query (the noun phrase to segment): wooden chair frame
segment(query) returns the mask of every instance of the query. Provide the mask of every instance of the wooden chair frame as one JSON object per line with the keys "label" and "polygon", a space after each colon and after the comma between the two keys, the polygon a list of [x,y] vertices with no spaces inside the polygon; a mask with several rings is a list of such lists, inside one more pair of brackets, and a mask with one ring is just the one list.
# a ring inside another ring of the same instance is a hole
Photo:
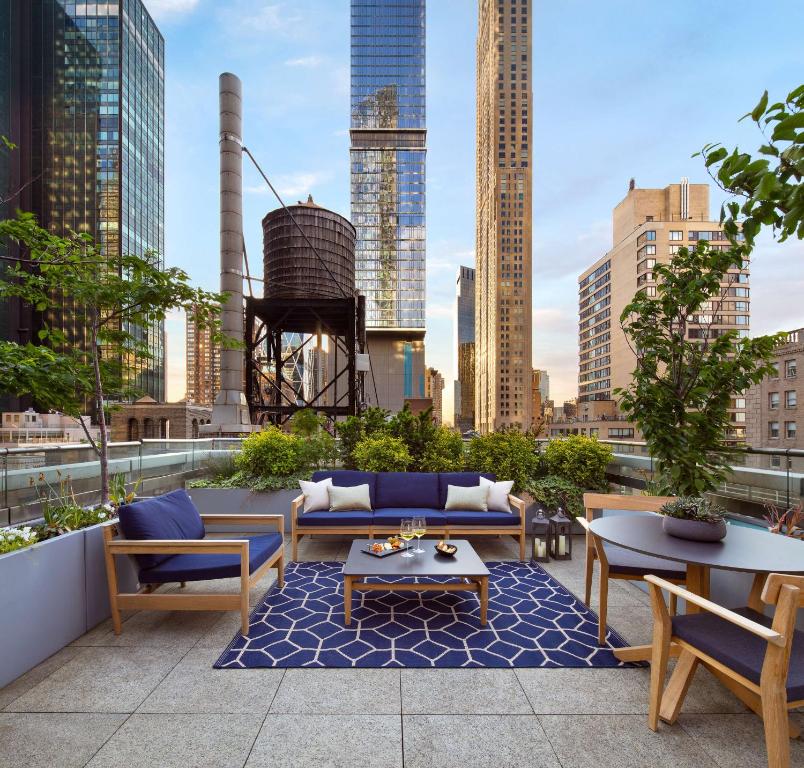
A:
{"label": "wooden chair frame", "polygon": [[[216,611],[239,610],[241,615],[241,630],[244,635],[249,631],[249,590],[271,567],[276,567],[278,572],[277,583],[281,588],[284,584],[284,515],[267,514],[224,515],[201,514],[204,524],[245,525],[276,525],[283,542],[277,551],[253,573],[249,575],[249,541],[245,539],[130,540],[121,537],[117,521],[106,523],[103,528],[105,559],[112,620],[115,634],[122,634],[120,610],[209,610]],[[119,593],[115,556],[138,554],[234,554],[240,556],[240,591],[236,594],[195,593],[189,594],[156,593],[156,588],[161,585],[145,584],[135,593]]]}
{"label": "wooden chair frame", "polygon": [[[585,518],[576,518],[586,531],[585,550],[586,554],[585,573],[585,604],[590,607],[594,565],[597,560],[600,566],[599,599],[599,626],[598,641],[601,646],[605,645],[607,621],[608,589],[608,579],[632,581],[640,581],[644,578],[639,575],[611,573],[602,540],[593,534],[588,525],[595,519],[595,512],[604,509],[615,509],[656,512],[666,503],[674,500],[674,497],[659,497],[594,493],[584,493]],[[671,611],[675,615],[676,607],[676,597],[671,595]],[[670,580],[674,583],[684,584],[686,580]]]}
{"label": "wooden chair frame", "polygon": [[[676,721],[698,664],[707,668],[753,711],[763,719],[769,768],[790,768],[789,738],[798,738],[799,730],[787,715],[788,711],[804,705],[804,700],[787,701],[786,684],[797,611],[804,606],[804,576],[772,574],[766,579],[758,573],[752,593],[753,600],[762,582],[761,603],[776,606],[772,627],[767,627],[656,576],[649,575],[644,578],[649,584],[654,620],[653,652],[651,664],[650,700],[648,724],[652,730],[657,731],[660,718],[671,724]],[[672,633],[671,619],[662,594],[662,589],[757,636],[768,643],[758,685]],[[681,654],[667,687],[663,690],[671,643],[681,647]]]}
{"label": "wooden chair frame", "polygon": [[[297,519],[304,502],[304,494],[301,494],[291,502],[291,525],[292,559],[298,560],[298,543],[304,535],[366,536],[370,539],[399,533],[399,526],[368,525],[364,526],[298,526]],[[510,494],[507,501],[519,511],[520,526],[428,526],[428,533],[439,534],[445,539],[452,537],[462,538],[469,535],[509,535],[519,540],[520,560],[524,562],[526,553],[526,502]]]}

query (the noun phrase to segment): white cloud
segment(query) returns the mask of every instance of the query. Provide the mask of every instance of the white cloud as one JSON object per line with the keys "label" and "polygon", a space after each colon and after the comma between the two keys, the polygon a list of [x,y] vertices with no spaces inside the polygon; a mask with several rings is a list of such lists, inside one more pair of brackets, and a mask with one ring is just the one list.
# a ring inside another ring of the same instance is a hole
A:
{"label": "white cloud", "polygon": [[284,63],[285,67],[313,69],[318,67],[321,65],[322,61],[321,57],[314,55],[296,58],[286,60]]}
{"label": "white cloud", "polygon": [[266,3],[253,0],[239,0],[232,8],[221,9],[220,14],[221,22],[225,20],[229,27],[243,35],[256,36],[274,33],[288,34],[298,27],[304,18],[296,13],[288,12],[285,7],[287,4],[272,2]]}
{"label": "white cloud", "polygon": [[[297,198],[302,199],[314,192],[315,187],[327,182],[332,177],[330,172],[302,172],[300,173],[280,175],[271,181],[281,197],[285,200],[286,204],[295,203]],[[269,195],[273,194],[266,183],[254,186],[247,186],[243,188],[246,194]]]}
{"label": "white cloud", "polygon": [[193,12],[199,3],[199,0],[146,0],[146,4],[149,11],[156,19],[163,19],[167,17]]}

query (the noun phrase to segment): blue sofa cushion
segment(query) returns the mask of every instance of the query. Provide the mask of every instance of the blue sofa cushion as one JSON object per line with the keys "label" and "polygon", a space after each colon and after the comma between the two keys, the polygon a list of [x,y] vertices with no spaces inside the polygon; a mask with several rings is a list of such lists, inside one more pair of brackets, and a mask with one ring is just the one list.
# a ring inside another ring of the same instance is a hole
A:
{"label": "blue sofa cushion", "polygon": [[296,524],[302,527],[307,526],[318,526],[322,527],[335,526],[364,526],[368,527],[372,522],[372,512],[363,510],[336,511],[322,510],[317,510],[299,516]]}
{"label": "blue sofa cushion", "polygon": [[[672,633],[753,682],[759,684],[767,643],[753,634],[711,613],[704,612],[696,614],[679,615],[672,618]],[[799,630],[794,633],[787,682],[787,697],[789,701],[804,699],[804,632]],[[771,627],[772,619],[749,608],[739,608],[735,612],[767,627]]]}
{"label": "blue sofa cushion", "polygon": [[446,522],[445,512],[429,508],[425,508],[403,507],[404,508],[381,508],[374,511],[374,524],[381,526],[392,526],[397,527],[402,519],[417,517],[424,517],[428,526],[436,526],[443,527]]}
{"label": "blue sofa cushion", "polygon": [[376,488],[376,504],[372,504],[374,509],[385,508],[419,508],[438,509],[439,489],[438,473],[394,472],[377,473]]}
{"label": "blue sofa cushion", "polygon": [[[120,528],[125,538],[137,540],[170,540],[203,539],[205,535],[205,527],[199,513],[186,490],[180,489],[156,497],[122,505],[118,511]],[[163,554],[147,554],[135,556],[140,567],[145,569],[153,568],[173,556]]]}
{"label": "blue sofa cushion", "polygon": [[[153,567],[140,570],[139,579],[140,583],[160,583],[207,580],[234,577],[239,577],[241,573],[240,555],[234,554],[191,554],[171,555],[164,561]],[[249,573],[253,573],[279,549],[283,546],[283,538],[278,532],[258,536],[246,537],[249,542]]]}
{"label": "blue sofa cushion", "polygon": [[352,487],[365,484],[369,484],[369,492],[372,509],[377,508],[376,497],[376,473],[353,470],[318,470],[312,474],[312,481],[317,482],[331,477],[333,485],[341,487]]}
{"label": "blue sofa cushion", "polygon": [[603,544],[609,564],[610,572],[614,574],[642,576],[649,574],[654,574],[663,578],[680,579],[686,579],[686,566],[682,563],[639,553],[609,544]]}
{"label": "blue sofa cushion", "polygon": [[491,511],[472,511],[448,510],[443,513],[446,517],[448,525],[467,526],[493,526],[497,527],[508,526],[518,526],[521,522],[520,516],[516,514],[490,510]]}
{"label": "blue sofa cushion", "polygon": [[445,508],[448,490],[449,485],[465,487],[471,487],[479,485],[479,478],[481,474],[488,479],[496,482],[496,475],[492,473],[466,472],[451,472],[449,473],[438,473],[439,482],[438,501],[437,508],[442,510]]}

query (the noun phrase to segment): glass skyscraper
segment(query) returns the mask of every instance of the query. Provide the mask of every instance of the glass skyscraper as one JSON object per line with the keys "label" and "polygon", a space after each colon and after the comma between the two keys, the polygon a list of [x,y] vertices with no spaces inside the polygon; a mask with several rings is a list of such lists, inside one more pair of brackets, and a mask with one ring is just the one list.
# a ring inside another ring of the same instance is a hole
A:
{"label": "glass skyscraper", "polygon": [[[60,234],[69,230],[91,234],[107,257],[123,254],[150,255],[161,268],[164,249],[164,40],[141,0],[78,3],[67,0],[0,0],[0,106],[3,131],[20,148],[0,158],[0,178],[7,178],[11,191],[25,186],[2,213],[6,215],[18,208],[36,213],[42,226]],[[18,341],[35,341],[37,326],[43,322],[62,329],[73,344],[86,344],[81,309],[65,302],[60,311],[41,318],[13,305],[2,308],[2,337]],[[147,343],[152,357],[124,360],[124,370],[132,386],[159,401],[165,400],[164,325],[156,322],[153,326],[129,329]]]}
{"label": "glass skyscraper", "polygon": [[357,230],[356,261],[357,288],[366,296],[366,322],[373,373],[367,388],[369,402],[395,410],[401,408],[405,399],[423,397],[424,373],[425,283],[425,187],[426,125],[425,100],[425,0],[351,0],[351,220]]}

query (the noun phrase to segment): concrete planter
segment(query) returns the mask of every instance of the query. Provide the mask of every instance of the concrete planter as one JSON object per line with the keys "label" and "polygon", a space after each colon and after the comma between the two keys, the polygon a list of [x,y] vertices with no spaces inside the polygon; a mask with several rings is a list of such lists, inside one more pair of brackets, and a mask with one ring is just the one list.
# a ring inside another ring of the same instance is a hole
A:
{"label": "concrete planter", "polygon": [[[291,522],[290,513],[291,501],[301,493],[300,489],[263,492],[257,492],[246,489],[191,488],[187,491],[201,514],[283,514],[285,519],[285,532],[290,531]],[[253,530],[246,526],[209,526],[211,532],[222,531]]]}

